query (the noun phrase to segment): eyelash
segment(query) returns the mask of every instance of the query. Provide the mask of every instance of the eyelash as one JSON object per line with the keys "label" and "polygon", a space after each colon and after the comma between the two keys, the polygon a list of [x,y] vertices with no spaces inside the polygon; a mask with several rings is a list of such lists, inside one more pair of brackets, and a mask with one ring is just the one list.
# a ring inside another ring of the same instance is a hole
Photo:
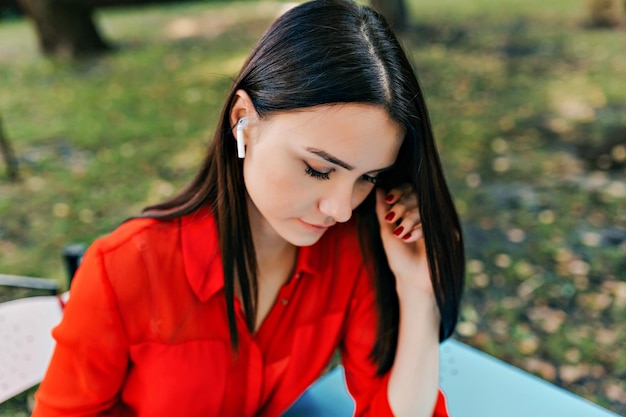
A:
{"label": "eyelash", "polygon": [[[314,169],[306,163],[305,173],[311,177],[320,180],[330,180],[330,172],[321,172]],[[361,180],[375,185],[379,184],[378,178],[366,175],[362,175]]]}
{"label": "eyelash", "polygon": [[321,180],[329,180],[330,178],[330,172],[322,172],[315,170],[310,166],[306,163],[305,173],[310,176],[316,179]]}
{"label": "eyelash", "polygon": [[376,186],[377,185],[380,183],[378,178],[366,175],[364,175],[361,177],[363,181],[368,182]]}

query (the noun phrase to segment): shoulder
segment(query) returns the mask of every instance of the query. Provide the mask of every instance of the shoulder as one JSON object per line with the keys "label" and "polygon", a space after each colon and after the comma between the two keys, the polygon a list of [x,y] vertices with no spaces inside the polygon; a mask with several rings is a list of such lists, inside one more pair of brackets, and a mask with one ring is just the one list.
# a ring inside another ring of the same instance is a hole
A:
{"label": "shoulder", "polygon": [[121,248],[125,248],[133,244],[134,240],[139,237],[152,240],[160,235],[167,234],[176,233],[178,226],[177,220],[167,221],[163,221],[151,218],[133,218],[123,223],[110,233],[97,239],[94,243],[102,254],[113,252]]}
{"label": "shoulder", "polygon": [[[103,280],[118,300],[135,300],[139,297],[150,297],[148,288],[158,289],[165,293],[188,287],[188,277],[197,270],[200,277],[204,277],[206,259],[213,259],[208,250],[213,241],[217,241],[213,228],[213,217],[204,213],[196,213],[171,220],[161,220],[150,218],[137,218],[129,220],[107,235],[96,240],[87,251],[77,273],[77,279]],[[199,241],[198,236],[204,238]],[[198,241],[204,243],[199,246]]]}
{"label": "shoulder", "polygon": [[151,218],[135,218],[127,221],[109,234],[96,240],[86,255],[97,253],[106,266],[115,266],[117,270],[120,266],[129,267],[148,268],[154,272],[163,271],[165,265],[174,268],[181,264],[183,256],[187,262],[196,258],[211,258],[215,255],[213,247],[217,247],[217,230],[212,213],[208,210],[201,210],[172,220],[163,220]]}
{"label": "shoulder", "polygon": [[109,234],[95,240],[90,246],[86,252],[77,273],[77,278],[82,280],[81,276],[100,276],[116,289],[126,287],[132,282],[138,283],[149,278],[149,268],[154,270],[159,268],[150,268],[153,260],[175,258],[179,239],[178,240],[179,221],[164,221],[148,218],[134,218],[123,223]]}

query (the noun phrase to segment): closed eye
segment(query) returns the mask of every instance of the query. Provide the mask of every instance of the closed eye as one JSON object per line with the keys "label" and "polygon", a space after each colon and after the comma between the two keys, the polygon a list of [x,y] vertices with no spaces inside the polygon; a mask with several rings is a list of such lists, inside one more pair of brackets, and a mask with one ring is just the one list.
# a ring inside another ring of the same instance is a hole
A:
{"label": "closed eye", "polygon": [[[305,168],[305,173],[309,176],[319,180],[330,180],[330,174],[335,170],[333,169],[327,172],[318,171],[313,168],[305,162],[306,167]],[[365,174],[360,177],[360,180],[374,185],[380,185],[380,179],[376,176],[369,175]]]}
{"label": "closed eye", "polygon": [[372,176],[368,175],[363,175],[361,178],[362,181],[368,182],[374,185],[378,185],[380,182],[379,178],[377,177]]}
{"label": "closed eye", "polygon": [[323,180],[329,180],[330,178],[330,172],[332,172],[333,171],[325,172],[321,172],[314,169],[309,165],[305,163],[306,166],[305,171],[306,174],[316,179]]}

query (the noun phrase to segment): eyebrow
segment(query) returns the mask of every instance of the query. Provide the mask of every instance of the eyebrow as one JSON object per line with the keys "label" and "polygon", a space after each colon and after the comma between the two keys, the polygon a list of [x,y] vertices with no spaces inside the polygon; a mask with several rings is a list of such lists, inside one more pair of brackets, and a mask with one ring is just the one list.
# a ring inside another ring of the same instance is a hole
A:
{"label": "eyebrow", "polygon": [[[339,166],[349,171],[355,170],[353,166],[331,155],[324,151],[318,149],[312,148],[307,147],[306,150],[311,153],[316,155],[331,163]],[[391,165],[377,170],[369,171],[372,173],[378,173],[390,170],[395,164],[395,163]]]}
{"label": "eyebrow", "polygon": [[321,150],[312,148],[306,148],[307,151],[316,155],[331,163],[339,166],[349,171],[353,171],[354,167],[347,163]]}

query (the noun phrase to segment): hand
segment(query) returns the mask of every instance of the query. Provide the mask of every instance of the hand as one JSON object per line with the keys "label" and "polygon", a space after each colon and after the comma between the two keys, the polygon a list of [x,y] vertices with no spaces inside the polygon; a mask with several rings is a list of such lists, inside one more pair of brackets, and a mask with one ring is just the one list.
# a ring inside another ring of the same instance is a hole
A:
{"label": "hand", "polygon": [[408,291],[412,293],[416,291],[423,295],[434,296],[426,254],[426,248],[424,240],[417,198],[410,185],[406,184],[400,187],[395,188],[386,194],[380,189],[376,189],[376,212],[380,225],[381,237],[390,267],[396,278],[399,296]]}

